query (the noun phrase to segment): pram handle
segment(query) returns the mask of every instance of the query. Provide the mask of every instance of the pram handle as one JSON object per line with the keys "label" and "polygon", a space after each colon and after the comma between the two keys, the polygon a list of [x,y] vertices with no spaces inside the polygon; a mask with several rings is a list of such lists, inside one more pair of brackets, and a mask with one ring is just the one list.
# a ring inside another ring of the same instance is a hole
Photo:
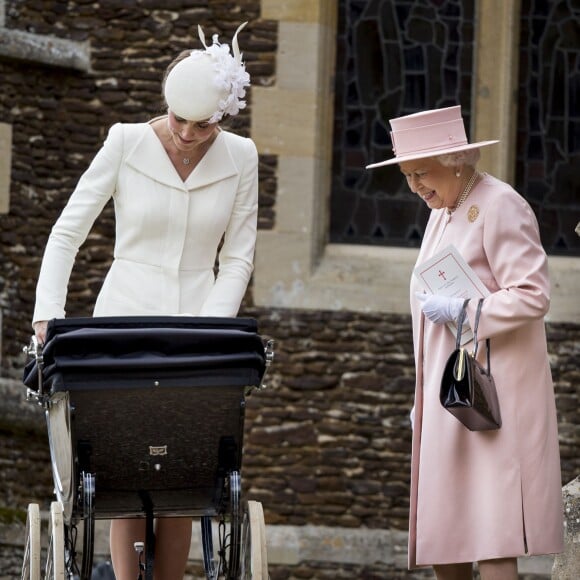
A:
{"label": "pram handle", "polygon": [[27,390],[27,400],[35,399],[40,403],[42,403],[44,396],[43,377],[42,372],[44,364],[42,350],[43,352],[43,344],[38,339],[36,335],[32,335],[28,346],[23,347],[23,351],[27,356],[35,359],[38,373],[38,388],[36,392],[29,388]]}

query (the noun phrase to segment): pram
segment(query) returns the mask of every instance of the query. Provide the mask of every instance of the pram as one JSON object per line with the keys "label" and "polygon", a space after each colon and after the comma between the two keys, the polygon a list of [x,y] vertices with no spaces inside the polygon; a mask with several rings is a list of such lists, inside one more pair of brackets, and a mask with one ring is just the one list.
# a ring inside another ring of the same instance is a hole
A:
{"label": "pram", "polygon": [[[45,346],[40,346],[34,337],[26,350],[31,358],[23,373],[29,399],[39,402],[45,408],[56,499],[51,506],[50,538],[44,578],[90,579],[93,562],[95,520],[134,517],[147,519],[144,543],[136,544],[136,568],[148,580],[153,578],[154,554],[154,518],[160,516],[192,516],[200,519],[205,577],[209,578],[268,578],[264,517],[260,502],[242,502],[240,477],[246,397],[255,389],[262,389],[265,372],[273,357],[273,341],[264,341],[258,334],[256,321],[249,318],[117,317],[56,319],[49,322]],[[22,578],[41,579],[40,519],[37,503],[28,506],[27,532]],[[217,523],[219,529],[217,550],[214,554],[212,523]],[[77,534],[82,531],[82,559],[78,567]]]}

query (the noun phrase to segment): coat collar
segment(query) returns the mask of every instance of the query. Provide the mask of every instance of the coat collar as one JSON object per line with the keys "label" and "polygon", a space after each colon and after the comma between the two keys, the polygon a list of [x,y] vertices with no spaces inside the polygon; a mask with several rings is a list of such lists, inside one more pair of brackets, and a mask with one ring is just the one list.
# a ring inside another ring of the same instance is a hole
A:
{"label": "coat collar", "polygon": [[158,182],[176,189],[189,191],[201,188],[235,175],[239,172],[227,144],[226,132],[220,131],[214,142],[199,163],[185,181],[180,178],[166,152],[150,124],[139,125],[144,128],[134,141],[131,139],[127,145],[131,148],[131,140],[135,145],[130,149],[125,162],[137,171]]}

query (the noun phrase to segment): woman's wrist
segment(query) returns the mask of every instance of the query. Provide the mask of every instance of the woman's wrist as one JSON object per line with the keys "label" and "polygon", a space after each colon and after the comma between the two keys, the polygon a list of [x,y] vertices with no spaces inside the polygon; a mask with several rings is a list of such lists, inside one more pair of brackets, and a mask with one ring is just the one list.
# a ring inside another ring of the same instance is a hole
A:
{"label": "woman's wrist", "polygon": [[47,330],[48,321],[37,321],[32,324],[35,335],[40,342],[43,343],[45,342]]}

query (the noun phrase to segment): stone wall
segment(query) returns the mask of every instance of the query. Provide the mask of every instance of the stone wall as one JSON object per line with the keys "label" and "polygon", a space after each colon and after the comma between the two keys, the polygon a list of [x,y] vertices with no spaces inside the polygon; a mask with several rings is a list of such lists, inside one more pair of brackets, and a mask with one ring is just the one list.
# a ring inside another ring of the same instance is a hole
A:
{"label": "stone wall", "polygon": [[406,316],[354,316],[348,313],[275,311],[268,314],[247,310],[261,321],[262,332],[276,339],[276,358],[267,382],[271,387],[249,399],[247,450],[244,457],[244,475],[250,484],[247,488],[250,494],[263,502],[269,522],[303,525],[307,523],[330,526],[390,528],[405,529],[408,503],[407,492],[409,474],[410,428],[408,417],[414,388],[410,323]]}

